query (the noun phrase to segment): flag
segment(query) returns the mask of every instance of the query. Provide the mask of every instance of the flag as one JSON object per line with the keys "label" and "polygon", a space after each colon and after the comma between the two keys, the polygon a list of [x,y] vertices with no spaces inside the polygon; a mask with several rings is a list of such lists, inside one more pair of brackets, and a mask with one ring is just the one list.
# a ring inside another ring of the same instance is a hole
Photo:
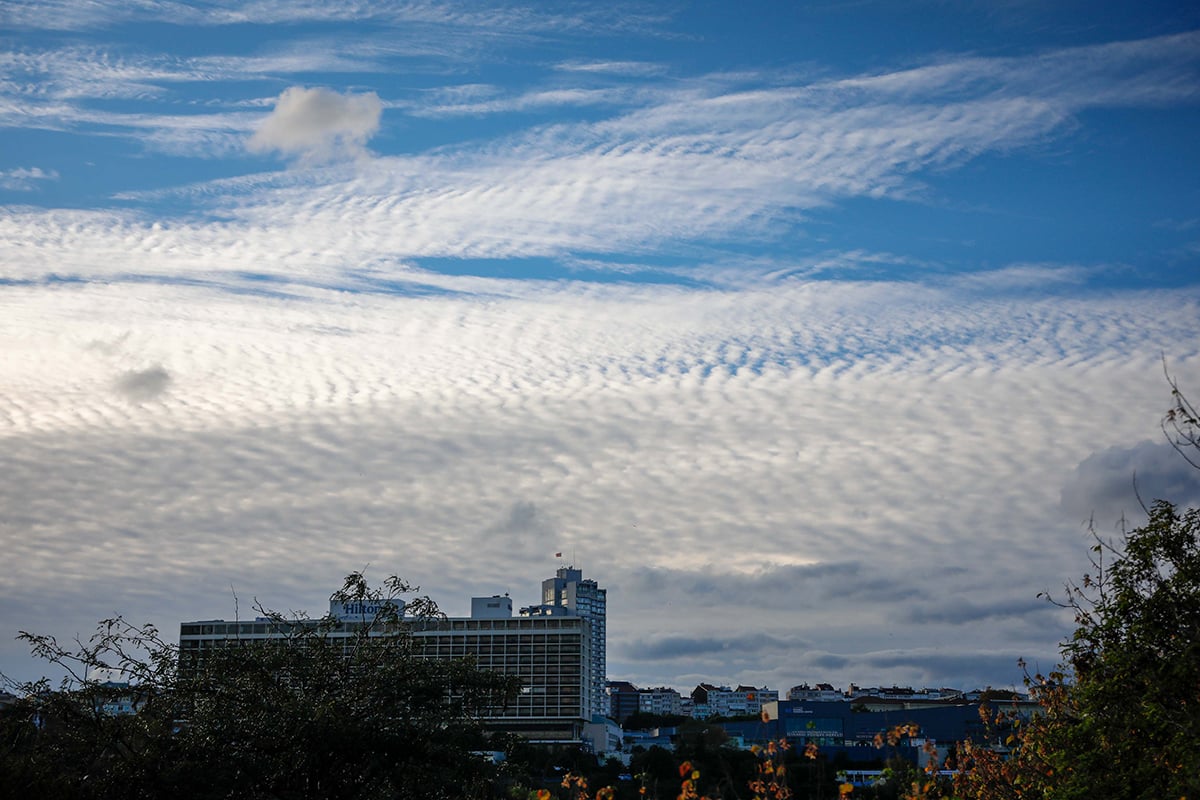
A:
{"label": "flag", "polygon": [[555,555],[556,558],[561,558],[563,555],[563,553],[561,552],[557,552]]}

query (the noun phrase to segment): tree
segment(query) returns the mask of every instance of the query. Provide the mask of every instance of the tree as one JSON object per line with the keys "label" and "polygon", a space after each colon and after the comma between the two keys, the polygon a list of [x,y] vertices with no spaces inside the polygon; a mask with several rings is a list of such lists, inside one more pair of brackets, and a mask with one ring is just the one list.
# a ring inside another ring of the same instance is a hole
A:
{"label": "tree", "polygon": [[[383,611],[354,625],[331,618],[292,620],[259,608],[280,637],[264,641],[235,641],[200,655],[181,652],[149,626],[138,628],[118,619],[103,621],[91,641],[64,648],[51,637],[22,633],[36,655],[67,669],[68,677],[54,690],[45,680],[23,687],[25,698],[0,721],[0,785],[15,796],[258,798],[422,798],[483,796],[491,792],[492,765],[472,752],[488,748],[476,713],[511,700],[517,688],[512,679],[478,670],[471,661],[421,658],[411,632],[413,623],[440,614],[429,598],[408,599],[406,620],[400,621],[398,600],[416,590],[394,576],[375,590],[356,572],[331,599],[368,604]],[[138,713],[118,716],[103,712],[103,700],[118,691],[139,698]],[[111,685],[114,673],[123,685]]]}
{"label": "tree", "polygon": [[[985,711],[985,723],[1011,727],[1012,756],[1005,758],[989,749],[964,743],[956,791],[964,797],[994,800],[1013,798],[1200,798],[1200,610],[1200,509],[1181,510],[1161,499],[1148,508],[1148,521],[1115,544],[1097,536],[1091,552],[1093,569],[1078,583],[1068,583],[1064,606],[1074,611],[1076,631],[1062,646],[1063,666],[1046,676],[1033,675],[1027,679],[1041,712],[1026,721],[1002,711],[994,716]],[[1200,416],[1169,375],[1173,403],[1162,423],[1164,435],[1188,462],[1200,469]]]}
{"label": "tree", "polygon": [[1151,508],[1148,523],[1128,534],[1119,549],[1099,539],[1093,549],[1096,569],[1078,584],[1069,584],[1066,604],[1075,611],[1077,630],[1062,647],[1065,666],[1047,676],[1032,676],[1031,687],[1042,711],[1026,722],[1001,714],[1015,729],[1008,741],[1015,749],[1007,761],[988,750],[964,743],[965,766],[956,788],[964,796],[974,798],[1171,798],[1200,797],[1200,646],[1200,509],[1181,511],[1161,500]]}

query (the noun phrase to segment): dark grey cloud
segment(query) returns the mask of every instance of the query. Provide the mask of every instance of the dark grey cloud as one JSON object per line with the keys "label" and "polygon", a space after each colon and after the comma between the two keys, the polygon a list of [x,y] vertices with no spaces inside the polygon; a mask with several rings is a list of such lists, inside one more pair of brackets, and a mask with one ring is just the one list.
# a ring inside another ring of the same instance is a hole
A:
{"label": "dark grey cloud", "polygon": [[619,674],[634,677],[644,671],[672,669],[683,687],[701,681],[728,683],[745,682],[773,687],[783,693],[798,682],[830,682],[844,689],[851,681],[861,686],[877,685],[950,686],[957,688],[1013,687],[1021,685],[1022,675],[1018,660],[1025,659],[1033,670],[1045,670],[1058,662],[1052,649],[1043,647],[1035,652],[1019,646],[996,645],[972,650],[968,647],[918,647],[871,651],[832,651],[813,648],[807,640],[767,636],[749,635],[742,637],[672,637],[627,643],[617,648],[610,647],[610,657],[615,654],[625,668]]}
{"label": "dark grey cloud", "polygon": [[995,621],[1027,618],[1031,615],[1054,614],[1060,610],[1044,598],[1035,597],[1010,599],[997,602],[977,602],[955,594],[946,594],[935,600],[925,600],[905,608],[903,616],[908,622],[920,624],[935,623],[958,625],[988,621]]}
{"label": "dark grey cloud", "polygon": [[555,544],[559,533],[559,525],[548,510],[529,500],[520,500],[513,503],[502,520],[487,530],[483,540],[496,547],[495,556],[550,557],[554,552],[563,550],[561,544]]}
{"label": "dark grey cloud", "polygon": [[152,400],[166,392],[172,381],[170,373],[161,365],[155,365],[142,370],[134,370],[126,372],[117,378],[113,385],[116,391],[127,399],[133,402],[140,402]]}
{"label": "dark grey cloud", "polygon": [[1062,488],[1061,503],[1064,510],[1080,519],[1094,518],[1102,528],[1122,518],[1137,520],[1143,517],[1142,505],[1161,499],[1185,506],[1200,504],[1200,472],[1186,462],[1169,443],[1146,440],[1130,447],[1112,447],[1094,452],[1078,464]]}
{"label": "dark grey cloud", "polygon": [[744,635],[722,636],[711,635],[707,636],[669,635],[634,639],[619,643],[614,649],[616,654],[631,661],[653,661],[701,657],[776,653],[805,650],[811,647],[811,643],[799,637],[783,637],[762,633],[749,633]]}
{"label": "dark grey cloud", "polygon": [[841,670],[855,663],[855,659],[847,656],[825,652],[812,654],[808,659],[808,663],[815,667],[833,670]]}
{"label": "dark grey cloud", "polygon": [[[1030,655],[1017,650],[1006,652],[982,652],[962,651],[932,652],[925,650],[898,650],[857,655],[848,662],[874,671],[875,675],[895,674],[901,671],[910,671],[919,678],[936,682],[947,681],[956,688],[986,688],[972,686],[970,676],[987,675],[1010,678],[1010,684],[998,684],[1004,687],[1021,685],[1022,673],[1018,661]],[[1051,664],[1038,664],[1031,662],[1031,670],[1040,667],[1048,668]]]}
{"label": "dark grey cloud", "polygon": [[740,606],[780,609],[798,609],[836,596],[840,602],[897,602],[909,596],[912,590],[904,576],[890,575],[869,564],[850,560],[800,565],[769,564],[750,572],[731,572],[712,565],[693,570],[647,567],[633,570],[614,583],[619,590],[644,595],[669,597],[700,606],[726,606],[733,602]]}

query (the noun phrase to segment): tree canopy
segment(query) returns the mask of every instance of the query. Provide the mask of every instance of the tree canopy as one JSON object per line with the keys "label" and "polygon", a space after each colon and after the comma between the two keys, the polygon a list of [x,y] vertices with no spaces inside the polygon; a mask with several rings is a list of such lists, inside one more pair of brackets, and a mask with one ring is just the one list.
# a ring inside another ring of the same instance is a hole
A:
{"label": "tree canopy", "polygon": [[[1091,798],[1200,798],[1200,608],[1200,509],[1181,509],[1162,499],[1147,509],[1147,522],[1113,542],[1097,536],[1092,549],[1092,569],[1080,581],[1067,583],[1064,605],[1074,612],[1076,628],[1071,638],[1062,644],[1063,665],[1048,675],[1030,675],[1029,683],[1042,711],[1027,721],[1001,712],[987,721],[1012,726],[1012,755],[1005,759],[992,750],[966,744],[963,768],[955,787],[959,796],[989,800],[1013,798],[1050,798],[1068,800]],[[1163,429],[1169,441],[1191,465],[1200,468],[1200,422],[1194,407],[1169,376],[1173,405],[1164,418]]]}
{"label": "tree canopy", "polygon": [[[198,657],[163,639],[152,626],[136,627],[119,618],[102,621],[92,639],[65,647],[50,637],[22,633],[36,655],[67,670],[68,675],[56,688],[44,680],[21,687],[24,697],[0,718],[0,785],[10,797],[180,798],[408,798],[467,797],[491,794],[492,765],[473,752],[489,748],[475,714],[512,698],[518,686],[509,678],[478,670],[472,662],[419,657],[407,624],[400,622],[394,605],[384,602],[380,615],[350,626],[331,617],[296,620],[261,610],[280,637],[268,640],[233,640]],[[333,600],[388,602],[415,590],[395,577],[377,590],[354,572]],[[438,615],[429,598],[413,598],[406,603],[410,615]],[[138,713],[114,714],[105,706],[120,697],[131,701]]]}
{"label": "tree canopy", "polygon": [[1009,759],[968,743],[957,789],[961,796],[986,800],[1005,798],[1200,798],[1200,646],[1200,509],[1181,511],[1163,500],[1151,507],[1148,522],[1127,535],[1119,546],[1098,540],[1093,549],[1095,570],[1069,586],[1066,604],[1075,611],[1076,633],[1063,645],[1064,665],[1048,675],[1031,676],[1031,686],[1042,712],[1023,722],[1000,713],[1000,720],[1015,725],[1008,742],[1014,749]]}

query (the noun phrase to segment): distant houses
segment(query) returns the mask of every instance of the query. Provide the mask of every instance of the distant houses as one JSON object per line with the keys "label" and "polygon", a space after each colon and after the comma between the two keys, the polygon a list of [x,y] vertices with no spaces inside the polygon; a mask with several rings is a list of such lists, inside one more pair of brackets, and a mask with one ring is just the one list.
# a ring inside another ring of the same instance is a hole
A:
{"label": "distant houses", "polygon": [[931,748],[940,752],[961,740],[984,741],[988,733],[980,718],[979,707],[984,701],[999,709],[1027,716],[1037,705],[1026,696],[1015,692],[975,691],[887,686],[861,687],[853,684],[844,691],[825,683],[792,686],[781,701],[776,690],[743,685],[733,688],[701,682],[687,697],[672,688],[641,689],[626,680],[608,682],[611,718],[620,724],[652,722],[623,732],[622,750],[626,759],[634,748],[674,747],[691,719],[721,726],[731,743],[746,747],[787,738],[794,746],[815,746],[830,754],[841,753],[852,762],[878,760],[877,738],[896,726],[915,725],[919,733],[903,737],[898,753],[915,761]]}
{"label": "distant houses", "polygon": [[[608,681],[609,717],[621,724],[636,714],[660,716],[680,716],[698,719],[758,716],[768,704],[780,702],[779,691],[740,684],[735,688],[700,682],[687,696],[670,687],[640,688],[627,681]],[[848,703],[860,711],[887,711],[903,709],[933,708],[974,703],[986,700],[1010,703],[1028,701],[1023,695],[1012,691],[980,690],[968,692],[953,688],[920,688],[889,686],[862,687],[852,683],[845,691],[826,683],[795,685],[786,692],[784,700],[790,702]]]}

